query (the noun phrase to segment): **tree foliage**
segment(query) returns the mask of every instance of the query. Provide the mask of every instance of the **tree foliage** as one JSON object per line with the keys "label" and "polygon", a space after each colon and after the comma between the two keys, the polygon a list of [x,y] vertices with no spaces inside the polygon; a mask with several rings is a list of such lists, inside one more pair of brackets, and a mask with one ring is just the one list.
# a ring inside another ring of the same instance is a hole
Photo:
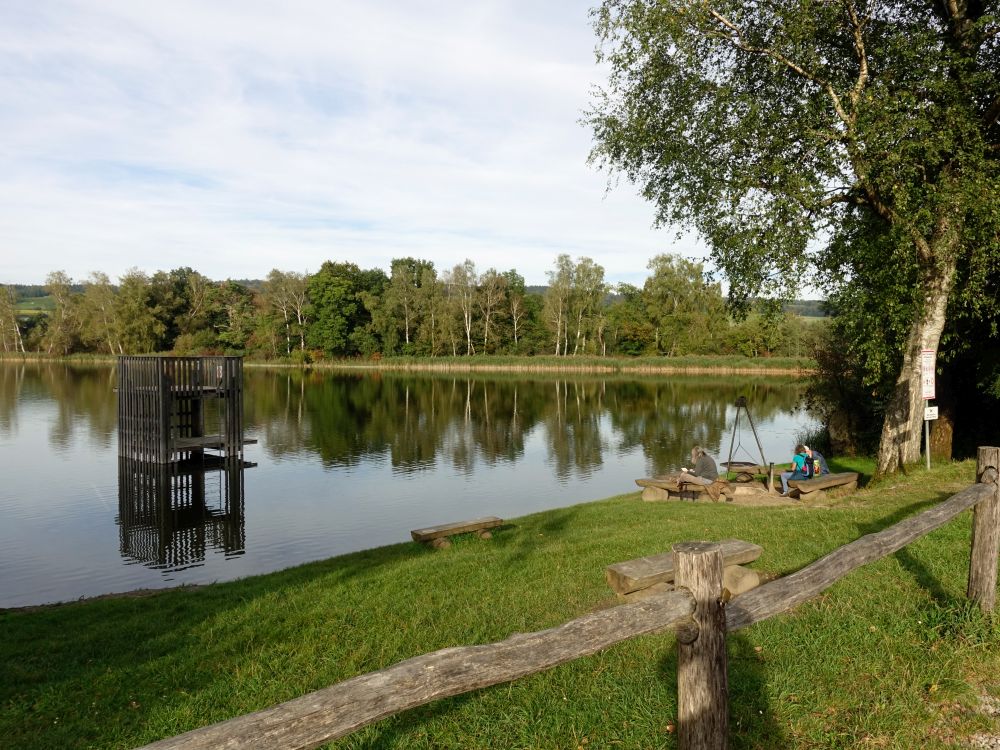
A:
{"label": "tree foliage", "polygon": [[886,406],[878,469],[887,472],[919,451],[919,353],[922,348],[937,349],[950,299],[976,300],[1000,251],[998,147],[1000,140],[1000,45],[995,2],[780,1],[764,4],[730,0],[604,0],[595,18],[611,79],[588,117],[596,135],[595,162],[626,174],[657,207],[659,220],[693,226],[709,241],[715,261],[729,279],[731,302],[744,309],[759,295],[792,296],[813,260],[825,269],[830,292],[846,294],[871,262],[873,245],[854,245],[857,234],[876,239],[884,254],[880,268],[897,272],[883,275],[885,300],[905,323],[893,392]]}
{"label": "tree foliage", "polygon": [[540,294],[529,292],[522,275],[513,269],[503,272],[491,267],[479,274],[470,259],[439,277],[431,262],[406,257],[392,261],[392,275],[350,263],[326,262],[314,275],[273,269],[264,281],[211,280],[188,267],[148,274],[132,269],[116,281],[97,271],[78,284],[61,271],[50,275],[50,314],[19,315],[17,287],[7,287],[6,297],[0,299],[0,338],[6,351],[29,347],[61,353],[89,351],[116,354],[170,351],[181,354],[245,353],[258,358],[306,362],[327,357],[484,354],[549,354],[557,342],[561,355],[634,356],[695,353],[809,356],[805,337],[790,332],[807,324],[778,310],[738,321],[726,317],[721,289],[703,271],[701,264],[675,255],[659,255],[650,262],[651,275],[642,288],[621,284],[613,291],[604,280],[604,269],[590,258],[559,255],[552,275],[559,285]]}

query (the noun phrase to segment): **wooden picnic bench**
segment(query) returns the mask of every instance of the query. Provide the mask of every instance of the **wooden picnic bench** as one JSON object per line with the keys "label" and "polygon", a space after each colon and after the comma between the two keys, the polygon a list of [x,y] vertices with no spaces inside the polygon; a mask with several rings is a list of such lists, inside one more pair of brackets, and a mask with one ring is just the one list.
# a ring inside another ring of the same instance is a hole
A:
{"label": "wooden picnic bench", "polygon": [[[674,580],[673,556],[672,551],[609,565],[605,569],[606,579],[610,587],[620,595],[632,594],[659,584],[668,584]],[[763,548],[758,545],[738,539],[727,539],[719,542],[723,553],[723,563],[727,568],[756,560],[763,553]]]}
{"label": "wooden picnic bench", "polygon": [[800,500],[809,500],[821,498],[824,490],[834,488],[846,490],[857,489],[859,476],[858,472],[843,472],[822,475],[813,479],[795,480],[789,480],[788,486],[798,491]]}
{"label": "wooden picnic bench", "polygon": [[[679,484],[673,476],[664,477],[636,479],[634,483],[643,488],[642,497],[643,501],[654,501],[672,499],[698,500],[704,495],[709,495],[708,486],[692,483]],[[727,500],[732,498],[732,488],[726,483],[720,487],[720,495]]]}
{"label": "wooden picnic bench", "polygon": [[501,518],[490,516],[478,519],[462,521],[419,529],[411,530],[411,535],[414,541],[419,542],[429,543],[436,548],[445,548],[450,546],[449,536],[465,533],[475,532],[479,538],[488,539],[493,535],[488,530],[501,526],[503,522]]}

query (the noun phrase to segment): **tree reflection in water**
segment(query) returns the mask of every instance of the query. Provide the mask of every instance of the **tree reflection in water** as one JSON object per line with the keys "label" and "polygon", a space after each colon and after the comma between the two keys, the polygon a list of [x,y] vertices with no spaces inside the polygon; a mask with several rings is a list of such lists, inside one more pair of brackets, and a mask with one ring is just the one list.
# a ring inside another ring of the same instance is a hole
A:
{"label": "tree reflection in water", "polygon": [[326,466],[353,466],[368,456],[388,456],[394,472],[405,474],[425,470],[445,461],[463,473],[473,473],[478,462],[491,466],[499,462],[514,462],[524,454],[526,440],[534,434],[543,439],[553,471],[563,480],[587,475],[618,454],[640,448],[654,473],[663,473],[684,460],[695,442],[718,454],[725,431],[731,427],[737,396],[746,396],[750,412],[758,424],[796,408],[802,385],[795,380],[691,377],[657,378],[453,376],[412,375],[391,373],[351,374],[294,371],[276,374],[248,370],[247,422],[263,432],[263,443],[272,455],[316,454]]}
{"label": "tree reflection in water", "polygon": [[516,516],[635,490],[633,479],[676,469],[688,458],[691,445],[699,442],[718,457],[727,450],[737,397],[745,395],[770,460],[783,464],[799,430],[813,423],[806,414],[794,414],[803,384],[789,378],[682,377],[518,374],[422,374],[246,368],[244,411],[247,436],[259,440],[247,456],[260,463],[246,492],[241,468],[180,474],[161,467],[118,462],[114,366],[0,362],[0,460],[8,470],[0,496],[3,542],[0,548],[0,606],[15,606],[157,585],[227,580],[364,548],[407,540],[411,528],[484,515]]}

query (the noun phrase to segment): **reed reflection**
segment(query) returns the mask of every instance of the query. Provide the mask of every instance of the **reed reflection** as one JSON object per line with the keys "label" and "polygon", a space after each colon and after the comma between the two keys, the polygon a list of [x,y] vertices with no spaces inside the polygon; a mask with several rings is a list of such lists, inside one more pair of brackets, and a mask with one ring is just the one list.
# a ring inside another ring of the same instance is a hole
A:
{"label": "reed reflection", "polygon": [[237,457],[221,458],[206,455],[203,459],[159,464],[119,456],[119,510],[116,522],[119,526],[121,556],[127,560],[166,572],[177,571],[202,565],[210,551],[222,552],[227,558],[244,554],[246,547],[245,522],[244,468],[255,466]]}

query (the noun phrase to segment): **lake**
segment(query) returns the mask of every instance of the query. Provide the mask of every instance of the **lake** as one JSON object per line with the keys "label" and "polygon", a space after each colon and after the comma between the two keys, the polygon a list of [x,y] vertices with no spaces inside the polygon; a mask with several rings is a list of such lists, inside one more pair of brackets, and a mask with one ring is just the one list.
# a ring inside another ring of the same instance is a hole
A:
{"label": "lake", "polygon": [[791,378],[690,376],[444,375],[246,368],[244,410],[248,445],[243,458],[256,465],[179,473],[118,458],[114,366],[0,362],[0,607],[23,606],[131,590],[230,580],[371,547],[407,541],[411,529],[487,515],[506,518],[635,491],[634,479],[675,470],[687,461],[691,445],[699,442],[722,461],[735,441],[734,459],[757,461],[760,454],[745,418],[733,437],[736,398],[745,395],[768,461],[787,463],[796,439],[817,426],[814,417],[797,408],[804,384]]}

